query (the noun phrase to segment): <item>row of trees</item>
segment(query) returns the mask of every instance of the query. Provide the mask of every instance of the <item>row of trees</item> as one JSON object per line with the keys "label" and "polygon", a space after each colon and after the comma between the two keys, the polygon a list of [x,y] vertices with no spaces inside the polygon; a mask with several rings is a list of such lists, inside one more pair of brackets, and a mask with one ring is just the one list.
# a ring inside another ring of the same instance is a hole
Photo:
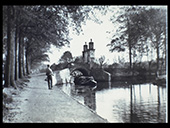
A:
{"label": "row of trees", "polygon": [[132,62],[132,57],[136,55],[134,54],[137,52],[141,54],[139,55],[147,54],[149,57],[149,52],[152,52],[152,49],[156,49],[157,61],[157,72],[159,69],[160,51],[162,51],[162,54],[165,61],[166,59],[166,53],[167,47],[166,49],[167,33],[167,12],[166,8],[156,8],[150,7],[134,6],[130,6],[126,7],[120,8],[120,14],[116,19],[115,21],[113,17],[112,22],[115,23],[119,23],[120,25],[116,32],[113,36],[111,43],[106,46],[110,46],[110,51],[112,52],[114,51],[123,52],[128,48],[129,53],[129,57],[130,69],[134,68],[133,67]]}
{"label": "row of trees", "polygon": [[[113,24],[117,24],[120,26],[113,35],[112,39],[110,44],[106,45],[110,47],[110,52],[116,51],[120,52],[129,51],[129,67],[131,71],[135,66],[135,61],[141,63],[142,58],[144,55],[147,56],[148,60],[148,65],[149,63],[150,67],[153,59],[153,53],[156,52],[157,71],[159,71],[161,67],[160,66],[160,61],[161,59],[162,63],[166,64],[166,56],[167,48],[166,44],[167,40],[167,11],[166,7],[159,7],[139,6],[123,6],[118,9],[117,16],[115,16],[114,8],[109,11],[113,11],[114,16],[110,17],[110,18],[113,23]],[[105,59],[104,55],[99,58],[99,62],[101,66],[104,64]],[[103,12],[107,13],[107,11],[108,7],[104,7],[102,8]],[[149,61],[149,57],[151,58]]]}
{"label": "row of trees", "polygon": [[45,54],[52,44],[59,48],[65,45],[65,44],[69,44],[69,26],[72,26],[74,30],[78,33],[81,29],[81,24],[88,16],[88,12],[90,12],[91,8],[80,6],[66,6],[62,5],[42,6],[3,6],[3,51],[4,59],[3,57],[4,70],[3,68],[5,82],[4,86],[7,87],[12,86],[16,88],[15,81],[29,74],[30,74],[30,69],[34,67],[42,61],[48,60],[48,56],[49,55]]}
{"label": "row of trees", "polygon": [[[52,44],[59,48],[69,43],[69,27],[71,26],[76,33],[79,33],[81,30],[81,23],[87,18],[95,21],[100,23],[100,20],[96,16],[93,9],[97,9],[104,14],[108,11],[106,6],[70,6],[58,5],[44,6],[38,5],[36,6],[3,6],[3,51],[4,59],[3,61],[5,66],[3,70],[5,75],[5,87],[14,86],[15,88],[15,82],[18,78],[22,78],[30,73],[30,69],[35,67],[43,61],[48,60],[48,56],[49,55],[45,54]],[[111,18],[113,23],[117,22],[121,25],[117,31],[113,36],[113,39],[109,45],[111,51],[115,51],[122,52],[128,47],[129,53],[130,70],[132,67],[132,59],[133,51],[137,51],[142,54],[147,53],[152,49],[150,48],[155,48],[157,56],[157,70],[159,70],[160,50],[163,51],[164,58],[166,58],[166,54],[167,26],[166,9],[135,6],[126,6],[121,9],[120,7],[121,12],[118,16],[116,20],[113,20],[116,18]],[[101,57],[101,64],[103,64],[103,60]]]}

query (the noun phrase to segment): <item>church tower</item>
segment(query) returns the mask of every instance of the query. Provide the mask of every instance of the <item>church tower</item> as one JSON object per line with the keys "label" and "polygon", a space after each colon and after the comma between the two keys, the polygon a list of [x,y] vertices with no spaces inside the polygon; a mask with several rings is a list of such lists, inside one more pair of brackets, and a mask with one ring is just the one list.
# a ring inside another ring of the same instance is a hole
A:
{"label": "church tower", "polygon": [[85,41],[85,45],[83,47],[83,60],[86,64],[88,61],[88,46],[86,42]]}
{"label": "church tower", "polygon": [[89,63],[93,61],[94,61],[95,57],[95,53],[94,55],[95,51],[94,46],[94,42],[92,42],[92,38],[89,43],[89,49],[87,44],[85,41],[85,45],[83,47],[83,53],[82,51],[83,55],[83,59],[84,63]]}
{"label": "church tower", "polygon": [[94,46],[94,42],[92,42],[92,38],[89,43],[89,49],[88,53],[89,51],[88,55],[89,55],[88,59],[89,61],[87,62],[91,62],[94,61],[95,57],[95,53],[94,55],[95,51]]}

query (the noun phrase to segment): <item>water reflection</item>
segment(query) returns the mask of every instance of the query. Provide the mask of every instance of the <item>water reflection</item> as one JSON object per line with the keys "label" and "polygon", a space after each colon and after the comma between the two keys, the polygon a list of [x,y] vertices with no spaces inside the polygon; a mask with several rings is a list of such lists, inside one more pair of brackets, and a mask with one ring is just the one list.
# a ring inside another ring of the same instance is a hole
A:
{"label": "water reflection", "polygon": [[96,101],[95,94],[96,94],[94,90],[91,87],[87,86],[82,86],[71,84],[62,84],[64,85],[60,85],[60,88],[67,94],[71,96],[77,100],[81,103],[89,107],[90,109],[95,110],[96,110]]}
{"label": "water reflection", "polygon": [[106,82],[108,83],[98,83],[98,87],[94,90],[91,89],[93,88],[88,87],[80,86],[72,84],[65,84],[59,87],[63,90],[63,91],[77,100],[81,103],[87,106],[101,116],[110,122],[137,123],[153,123],[166,122],[166,88],[152,85],[153,84],[138,84],[134,85],[125,83],[112,83]]}
{"label": "water reflection", "polygon": [[87,89],[86,87],[86,92],[84,96],[84,104],[93,110],[96,110],[96,104],[95,91],[93,91],[89,86]]}
{"label": "water reflection", "polygon": [[[148,84],[144,84],[142,85],[132,85],[132,88],[130,88],[130,98],[131,96],[130,105],[130,122],[133,123],[140,123],[147,122],[154,123],[161,122],[165,122],[166,114],[166,99],[162,97],[161,98],[160,91],[161,88],[162,92],[162,93],[166,93],[164,88],[157,86],[151,86]],[[153,90],[152,92],[151,94],[151,90]],[[160,112],[162,109],[162,113]],[[139,92],[138,90],[139,87]],[[140,94],[139,96],[137,95]],[[149,86],[149,90],[148,88]]]}

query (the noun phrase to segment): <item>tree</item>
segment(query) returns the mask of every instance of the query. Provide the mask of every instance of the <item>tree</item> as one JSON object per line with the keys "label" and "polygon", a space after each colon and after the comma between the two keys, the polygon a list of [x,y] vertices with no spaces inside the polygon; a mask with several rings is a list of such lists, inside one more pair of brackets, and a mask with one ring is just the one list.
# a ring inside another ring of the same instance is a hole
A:
{"label": "tree", "polygon": [[105,61],[105,56],[103,54],[99,59],[100,66],[102,69]]}
{"label": "tree", "polygon": [[141,33],[138,31],[140,31],[134,23],[132,22],[134,15],[136,15],[141,9],[140,7],[130,6],[131,7],[127,6],[129,7],[124,7],[119,9],[123,9],[123,13],[120,14],[117,18],[115,22],[117,22],[121,24],[121,25],[118,29],[116,34],[114,35],[112,40],[111,43],[106,46],[110,46],[110,51],[113,52],[113,51],[124,52],[126,48],[127,47],[128,47],[129,53],[129,60],[130,66],[129,64],[130,71],[132,67],[132,50],[134,47],[139,37],[138,33]]}
{"label": "tree", "polygon": [[[161,50],[162,48],[162,51],[166,51],[166,30],[166,9],[160,8],[151,8],[153,7],[146,9],[146,8],[142,10],[137,14],[139,15],[134,15],[133,22],[140,30],[139,34],[138,32],[138,38],[137,42],[138,40],[137,45],[135,45],[136,50],[141,53],[141,57],[144,53],[147,53],[152,50],[152,46],[155,50],[156,48],[157,60],[157,71],[159,71],[160,49]],[[151,42],[151,44],[150,45],[147,43]],[[165,54],[165,52],[162,52],[162,54]]]}
{"label": "tree", "polygon": [[[132,62],[132,50],[134,50],[134,53],[138,51],[140,54],[141,52],[140,57],[142,57],[144,53],[147,53],[149,49],[150,50],[152,49],[147,46],[154,46],[157,52],[157,70],[159,70],[159,51],[161,46],[165,44],[166,36],[166,10],[162,9],[155,8],[149,7],[150,8],[144,7],[138,7],[132,6],[124,9],[125,11],[123,14],[119,15],[116,21],[120,23],[124,23],[123,26],[120,26],[117,32],[119,32],[118,35],[114,35],[114,38],[108,46],[110,46],[110,51],[115,51],[115,50],[119,52],[121,51],[125,51],[125,48],[128,47],[129,51],[129,56],[130,68],[131,70]],[[152,45],[148,45],[149,42],[152,42]]]}
{"label": "tree", "polygon": [[[159,71],[159,67],[160,53],[160,49],[162,45],[166,46],[166,31],[167,27],[166,25],[167,21],[166,16],[167,16],[166,11],[165,9],[155,9],[151,8],[151,9],[147,11],[147,12],[150,17],[147,21],[148,21],[147,23],[149,24],[150,30],[148,35],[150,36],[147,38],[150,38],[154,46],[155,49],[156,47],[157,59],[157,71]],[[164,51],[166,50],[166,47],[163,47]],[[166,52],[165,53],[166,55]]]}
{"label": "tree", "polygon": [[70,51],[68,51],[64,52],[64,53],[61,57],[59,61],[62,63],[68,63],[72,61],[73,59],[72,55]]}
{"label": "tree", "polygon": [[3,6],[3,54],[7,55],[5,66],[6,66],[5,71],[5,82],[7,87],[14,83],[13,76],[15,76],[15,80],[22,78],[30,73],[30,67],[38,65],[44,60],[48,60],[48,55],[44,53],[46,53],[49,49],[51,44],[52,44],[59,48],[69,43],[69,26],[73,26],[73,27],[77,32],[81,31],[81,23],[89,16],[88,13],[94,8],[90,6],[76,6],[54,5],[48,6],[40,5],[35,6]]}
{"label": "tree", "polygon": [[10,7],[6,7],[7,11],[7,56],[5,66],[5,87],[9,87],[10,85],[10,65],[11,53],[10,55],[11,47],[11,32],[10,34],[11,30],[11,17],[10,19],[11,15],[11,7],[9,6]]}
{"label": "tree", "polygon": [[[27,37],[28,40],[26,46],[27,47],[35,49],[33,42],[37,44],[36,47],[38,47],[41,51],[41,46],[43,46],[42,48],[45,53],[48,49],[44,48],[44,47],[48,47],[51,43],[52,44],[59,48],[65,45],[65,44],[69,44],[69,40],[68,35],[69,31],[68,27],[71,23],[75,27],[77,31],[78,31],[81,25],[81,23],[85,17],[86,13],[83,13],[83,7],[81,6],[67,6],[54,5],[50,6],[27,6],[25,9],[25,13],[31,17],[32,17],[27,25],[26,29],[24,29],[24,32]],[[30,50],[27,50],[27,57],[31,56],[29,53]],[[31,49],[31,55],[33,51]],[[44,53],[42,52],[43,57]],[[88,11],[88,9],[85,10]],[[35,50],[36,51],[39,49]],[[35,56],[36,52],[34,55]]]}
{"label": "tree", "polygon": [[13,38],[13,27],[12,20],[14,17],[14,11],[12,7],[13,6],[9,6],[7,7],[3,7],[7,9],[7,16],[6,14],[7,18],[7,55],[5,67],[6,67],[5,70],[5,87],[13,86],[15,89],[16,87],[14,79],[14,72],[15,74],[14,65],[14,61],[15,57],[14,54],[14,50],[15,46],[13,42],[12,44]]}

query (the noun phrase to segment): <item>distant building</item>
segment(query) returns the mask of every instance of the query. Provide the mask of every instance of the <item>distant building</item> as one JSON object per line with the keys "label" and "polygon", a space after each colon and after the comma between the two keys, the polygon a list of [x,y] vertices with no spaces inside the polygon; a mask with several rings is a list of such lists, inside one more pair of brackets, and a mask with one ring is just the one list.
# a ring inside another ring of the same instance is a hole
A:
{"label": "distant building", "polygon": [[83,45],[83,50],[82,55],[83,53],[83,59],[84,63],[89,63],[94,62],[95,56],[94,42],[92,42],[92,38],[89,43],[89,49],[87,44],[86,41],[84,47]]}

